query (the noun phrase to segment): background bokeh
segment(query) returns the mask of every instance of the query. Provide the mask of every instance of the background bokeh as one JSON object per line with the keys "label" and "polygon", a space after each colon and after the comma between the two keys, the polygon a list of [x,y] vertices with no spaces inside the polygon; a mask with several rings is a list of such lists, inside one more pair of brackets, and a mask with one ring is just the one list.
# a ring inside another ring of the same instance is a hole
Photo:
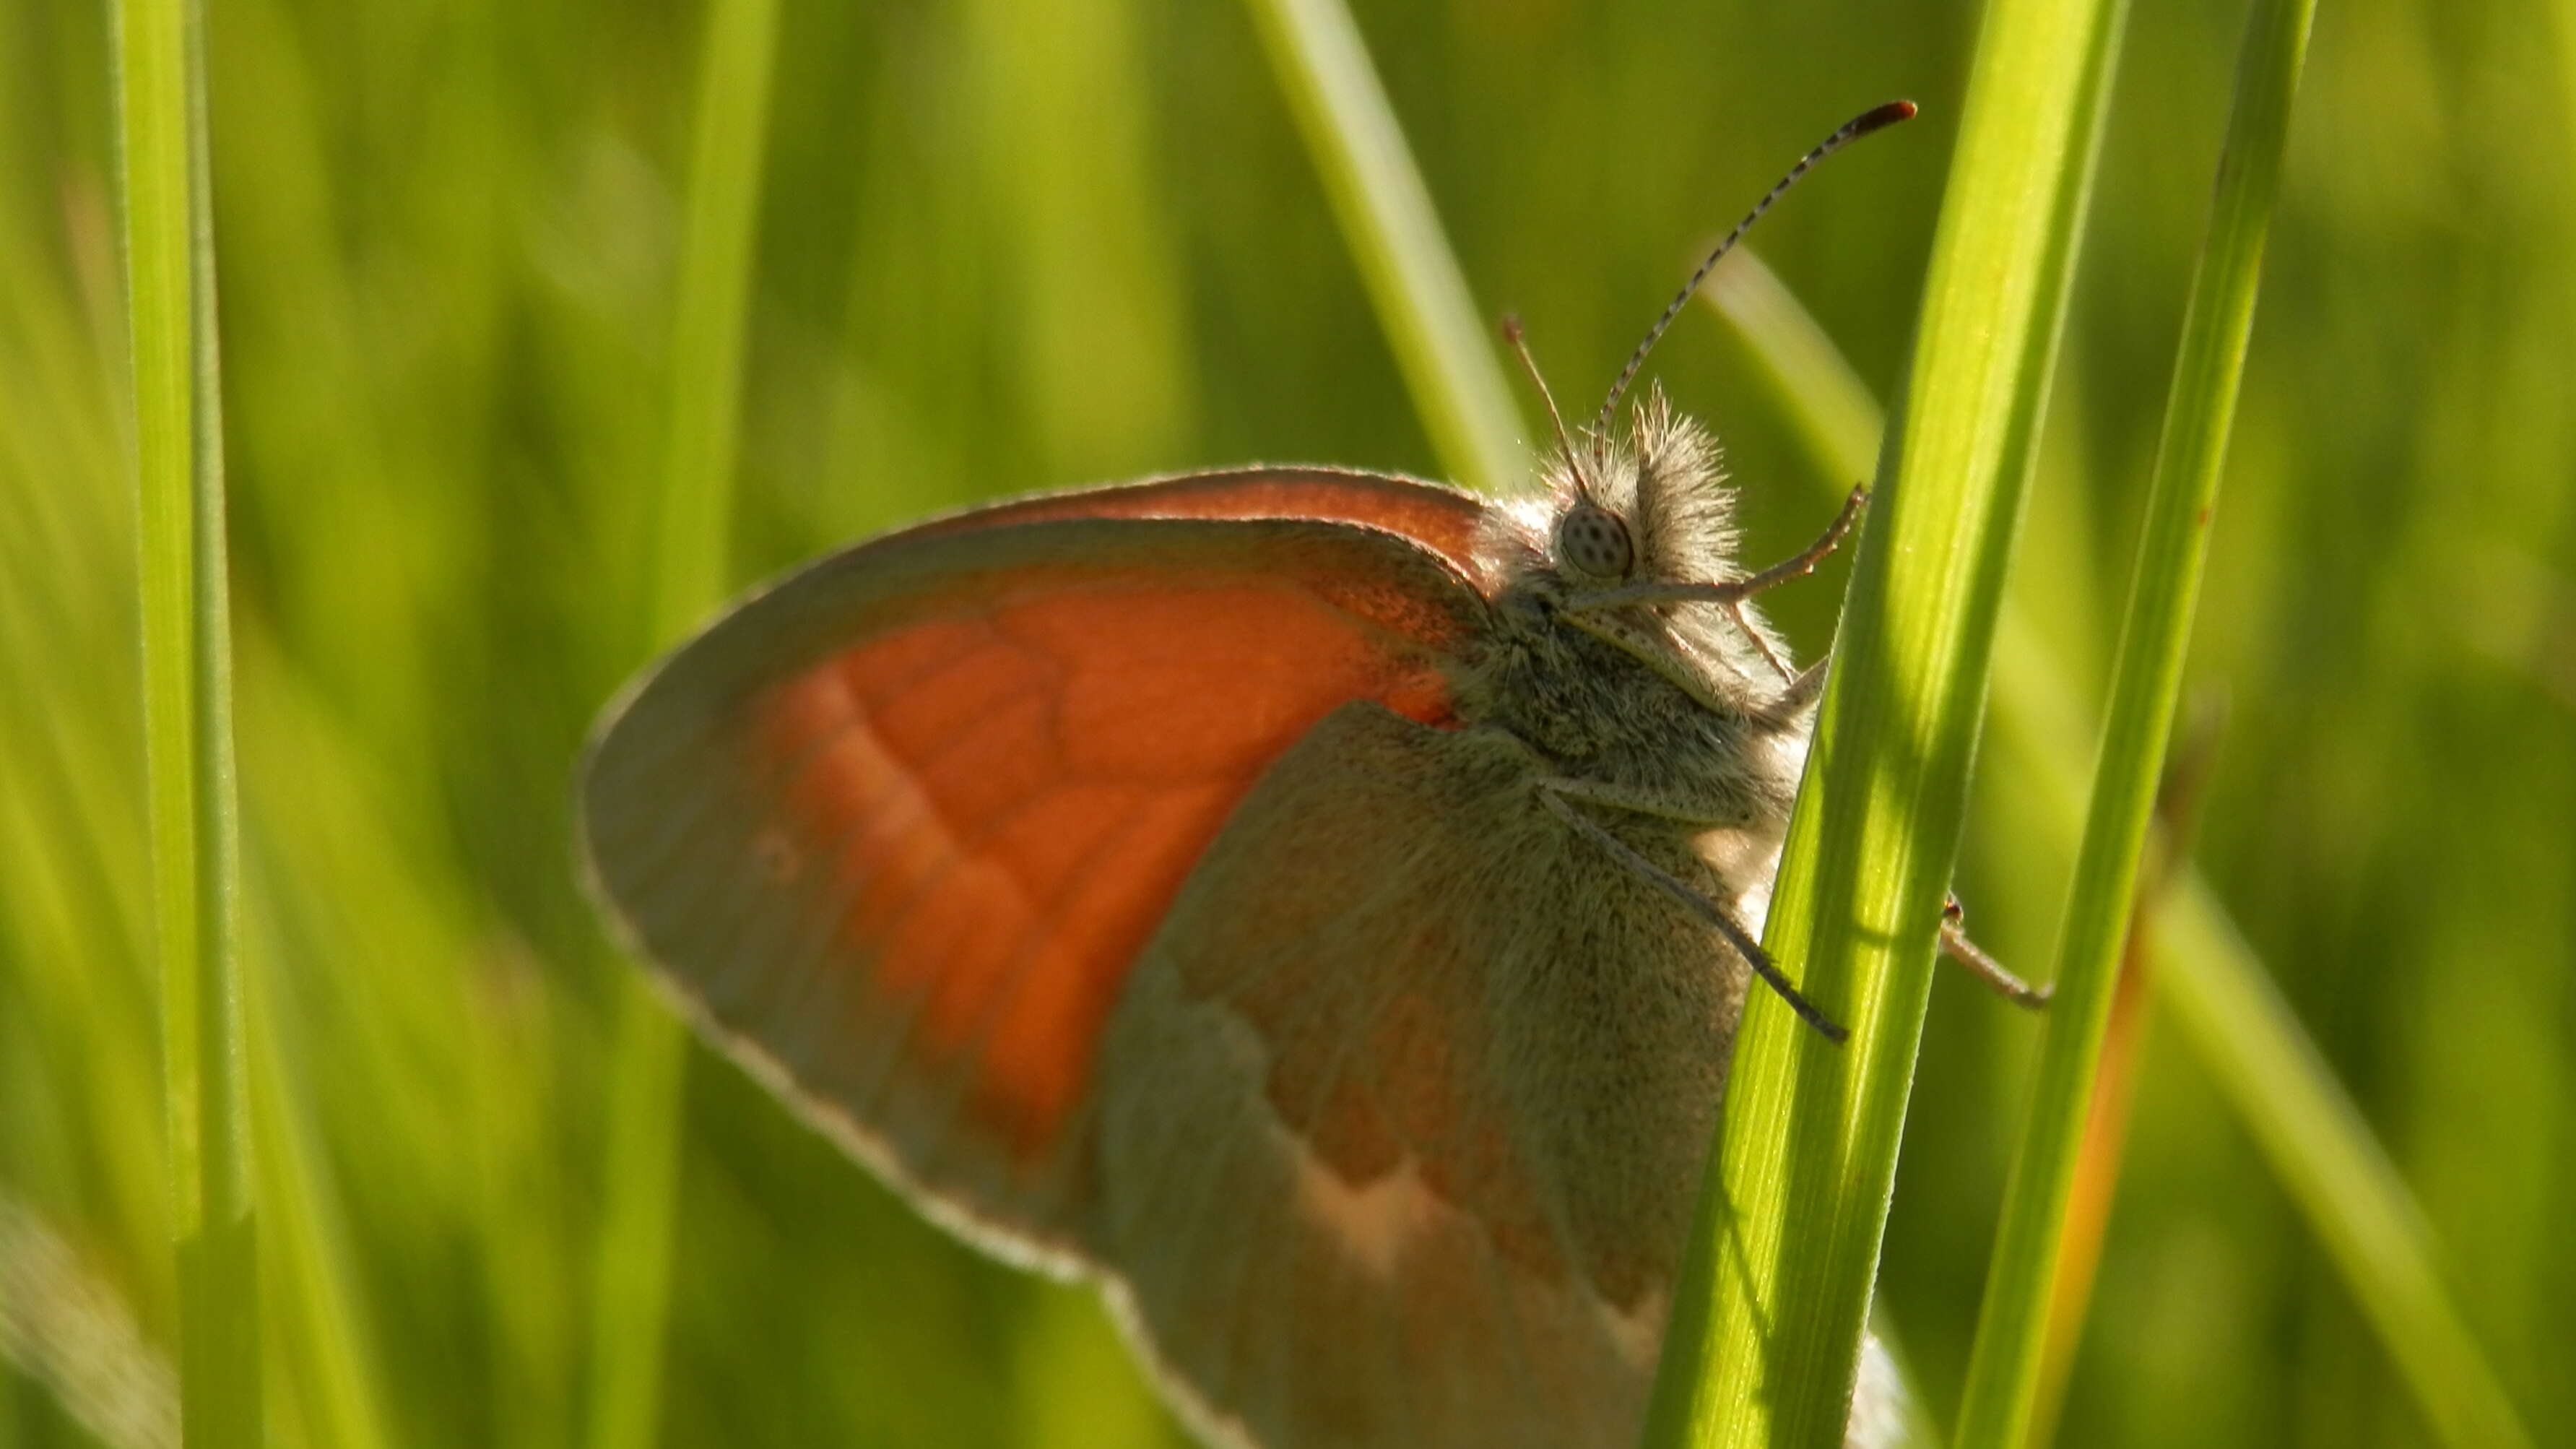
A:
{"label": "background bokeh", "polygon": [[[572,885],[569,765],[593,712],[646,652],[648,506],[664,457],[678,217],[703,16],[694,4],[212,0],[211,109],[238,619],[240,735],[273,1388],[279,1442],[326,1444],[351,1395],[399,1446],[571,1444],[582,1426],[616,961]],[[2196,855],[2419,1197],[2462,1315],[2543,1442],[2576,1427],[2576,229],[2576,3],[2328,0],[2316,28],[2193,658],[2195,688],[2230,701]],[[1433,459],[1245,11],[1184,0],[789,0],[783,15],[759,223],[733,583],[930,509],[1019,490],[1264,458],[1434,471]],[[0,1259],[0,1445],[88,1445],[61,1331],[125,1307],[153,1345],[172,1339],[142,817],[132,511],[106,8],[87,0],[0,4]],[[1911,95],[1925,118],[1836,161],[1763,226],[1761,251],[1882,393],[1902,363],[1976,19],[1973,5],[1457,1],[1356,7],[1481,308],[1518,311],[1559,389],[1593,398],[1704,243],[1817,136],[1873,101]],[[924,1225],[719,1059],[690,1063],[662,1419],[667,1444],[1138,1445],[1179,1443],[1087,1294],[998,1269]],[[2149,1025],[2130,1155],[2060,1436],[2066,1444],[2405,1445],[2428,1433],[2343,1286],[2182,1041]],[[2227,101],[2239,2],[2135,6],[2018,576],[2057,666],[2098,697]],[[1954,1408],[2034,1029],[1960,979],[1935,991],[1880,1294],[1936,1421]],[[1685,316],[1653,370],[1729,441],[1758,556],[1810,537],[1829,492],[1739,342],[1705,309]],[[2067,865],[2020,833],[2014,755],[1984,758],[1961,886],[1981,938],[2033,970],[2047,962]],[[1807,655],[1829,639],[1839,566],[1775,609]],[[65,1246],[109,1306],[29,1295],[38,1243]]]}

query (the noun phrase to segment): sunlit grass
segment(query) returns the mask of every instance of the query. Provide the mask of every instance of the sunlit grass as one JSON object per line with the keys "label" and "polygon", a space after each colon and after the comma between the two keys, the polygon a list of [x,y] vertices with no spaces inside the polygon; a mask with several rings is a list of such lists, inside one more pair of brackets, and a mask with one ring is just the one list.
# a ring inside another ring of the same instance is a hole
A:
{"label": "sunlit grass", "polygon": [[2029,1437],[2077,1162],[2095,1091],[2095,1072],[2138,897],[2139,876],[2173,716],[2179,706],[2184,656],[2204,565],[2296,89],[2315,9],[2303,0],[2258,0],[2247,33],[2213,211],[2189,303],[2110,691],[2089,816],[2077,859],[2032,1099],[1999,1224],[1955,1438],[1969,1444],[2019,1444]]}
{"label": "sunlit grass", "polygon": [[[711,595],[908,515],[1021,488],[1271,457],[1506,476],[1520,465],[1490,323],[1518,310],[1560,385],[1607,379],[1706,237],[1821,129],[1888,95],[1928,108],[1767,220],[1758,244],[1880,392],[1902,368],[1975,24],[1969,7],[1898,8],[1816,32],[1758,5],[1355,7],[1379,76],[1379,132],[1421,169],[1415,267],[1455,266],[1454,351],[1499,406],[1439,403],[1439,349],[1386,340],[1431,289],[1345,238],[1368,198],[1315,159],[1324,101],[1280,86],[1300,9],[1079,0],[1043,23],[1004,3],[781,8],[731,362],[680,336],[711,8],[241,0],[216,8],[208,58],[232,493],[249,1016],[270,1431],[276,1444],[568,1444],[612,1404],[671,1445],[1177,1443],[1089,1296],[997,1269],[924,1225],[728,1067],[693,1073],[665,1115],[668,1291],[652,1322],[598,1321],[623,964],[607,957],[569,876],[564,802],[581,731],[650,645],[679,374],[740,377],[726,547],[691,590]],[[2327,9],[2290,154],[2190,673],[2234,695],[2197,858],[2166,908],[2124,1179],[2066,1396],[2062,1443],[2501,1442],[2565,1438],[2576,1097],[2564,945],[2576,936],[2576,759],[2562,602],[2576,577],[2576,430],[2565,414],[2576,223],[2564,182],[2572,27],[2547,45],[2484,10]],[[0,1187],[132,1312],[144,1365],[179,1359],[152,928],[112,17],[140,9],[31,0],[0,9],[0,728]],[[2083,761],[2136,528],[2243,0],[2137,12],[2027,538],[1995,652],[1996,700],[1959,882],[1981,939],[2041,975],[2081,812]],[[1936,984],[1877,1285],[1933,1420],[1953,1419],[2037,1022]],[[1754,553],[1803,542],[1825,497],[1870,474],[1875,430],[1824,464],[1736,353],[1686,324],[1656,356],[1663,383],[1728,438]],[[0,1445],[92,1444],[35,1356],[0,1345]],[[1832,571],[1779,600],[1804,655],[1831,637]]]}
{"label": "sunlit grass", "polygon": [[[2207,1065],[2378,1331],[2430,1423],[2455,1444],[2528,1442],[2528,1434],[2440,1279],[2439,1256],[2419,1209],[2368,1126],[2203,878],[2184,866],[2175,885],[2157,895],[2144,938],[2154,981],[2188,1044]],[[1823,483],[1862,470],[1877,448],[1883,423],[1876,402],[1813,317],[1749,254],[1712,280],[1709,302],[1744,335]],[[2011,665],[1998,671],[1995,707],[1999,727],[2044,808],[2022,822],[2042,849],[2072,855],[2081,818],[2081,736],[2067,725],[2085,714],[2065,673],[2052,667],[2026,591],[2007,596],[1998,633]]]}
{"label": "sunlit grass", "polygon": [[[777,0],[721,0],[711,8],[702,54],[672,336],[666,455],[655,511],[646,624],[637,637],[650,649],[670,647],[715,605],[726,586],[755,236],[778,19]],[[591,1449],[647,1449],[657,1441],[688,1041],[684,1026],[638,970],[621,981],[608,1082],[603,1214],[596,1248],[587,1442]]]}
{"label": "sunlit grass", "polygon": [[119,8],[117,62],[136,471],[138,476],[143,693],[160,1000],[169,1220],[179,1280],[181,1433],[204,1449],[251,1449],[263,1442],[261,1339],[240,923],[241,866],[233,742],[231,639],[223,434],[206,149],[203,12],[187,0],[147,0]]}
{"label": "sunlit grass", "polygon": [[2049,389],[2124,12],[2122,5],[2005,4],[1986,12],[1900,410],[1834,642],[1835,663],[1763,939],[1778,958],[1798,964],[1804,989],[1854,1029],[1848,1048],[1834,1047],[1757,998],[1739,1035],[1725,1128],[1703,1189],[1691,1260],[1678,1291],[1647,1441],[1655,1445],[1832,1444],[1840,1439],[1877,1268],[1929,986],[1933,941],[1954,865],[2002,586]]}
{"label": "sunlit grass", "polygon": [[1295,113],[1427,433],[1456,481],[1491,493],[1510,489],[1529,472],[1529,460],[1506,381],[1490,344],[1491,328],[1480,316],[1362,42],[1342,0],[1247,0],[1286,98]]}

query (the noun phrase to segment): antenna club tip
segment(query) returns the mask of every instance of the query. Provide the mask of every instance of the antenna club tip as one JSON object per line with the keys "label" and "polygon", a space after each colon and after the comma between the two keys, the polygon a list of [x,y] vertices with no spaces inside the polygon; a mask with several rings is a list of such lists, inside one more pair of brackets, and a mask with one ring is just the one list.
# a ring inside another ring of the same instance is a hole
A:
{"label": "antenna club tip", "polygon": [[1862,134],[1910,119],[1917,115],[1919,108],[1913,101],[1900,99],[1883,104],[1868,112],[1853,124],[1854,134]]}
{"label": "antenna club tip", "polygon": [[1507,312],[1501,316],[1499,322],[1500,334],[1507,343],[1517,345],[1523,340],[1523,328],[1520,318],[1514,313]]}

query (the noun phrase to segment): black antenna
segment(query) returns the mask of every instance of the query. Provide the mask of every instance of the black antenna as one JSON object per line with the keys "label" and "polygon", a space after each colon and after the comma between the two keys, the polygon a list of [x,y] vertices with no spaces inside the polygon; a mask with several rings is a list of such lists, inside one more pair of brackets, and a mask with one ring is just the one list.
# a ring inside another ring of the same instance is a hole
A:
{"label": "black antenna", "polygon": [[1592,501],[1591,489],[1581,470],[1580,464],[1558,407],[1526,344],[1521,323],[1517,316],[1507,314],[1502,320],[1502,334],[1521,362],[1543,401],[1550,416],[1557,442],[1563,454],[1579,495],[1587,502]]}
{"label": "black antenna", "polygon": [[1652,326],[1615,381],[1592,427],[1597,434],[1607,428],[1614,408],[1655,345],[1716,265],[1735,245],[1753,224],[1796,182],[1820,160],[1863,136],[1917,115],[1917,107],[1910,101],[1899,100],[1883,104],[1847,123],[1806,154],[1785,175],[1718,244]]}

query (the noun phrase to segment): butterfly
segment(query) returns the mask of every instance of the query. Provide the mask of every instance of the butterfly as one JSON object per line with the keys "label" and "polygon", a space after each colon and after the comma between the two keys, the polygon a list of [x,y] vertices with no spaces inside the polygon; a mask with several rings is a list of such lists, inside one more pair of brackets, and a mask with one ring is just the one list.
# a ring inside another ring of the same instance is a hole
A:
{"label": "butterfly", "polygon": [[[1015,1263],[1097,1280],[1182,1415],[1211,1442],[1270,1447],[1624,1445],[1638,1429],[1749,982],[1757,976],[1828,1037],[1843,1031],[1801,995],[1756,940],[1825,672],[1792,665],[1757,596],[1814,568],[1856,520],[1859,490],[1816,544],[1771,569],[1745,571],[1716,441],[1652,389],[1623,416],[1616,409],[1646,352],[1708,271],[1705,264],[1632,358],[1591,428],[1558,442],[1528,497],[1498,502],[1430,481],[1325,467],[1251,467],[1028,498],[937,519],[856,545],[753,594],[643,675],[605,714],[582,767],[578,808],[593,899],[712,1040],[938,1222]],[[1763,207],[1823,153],[1914,110],[1900,102],[1859,118],[1799,163]]]}

